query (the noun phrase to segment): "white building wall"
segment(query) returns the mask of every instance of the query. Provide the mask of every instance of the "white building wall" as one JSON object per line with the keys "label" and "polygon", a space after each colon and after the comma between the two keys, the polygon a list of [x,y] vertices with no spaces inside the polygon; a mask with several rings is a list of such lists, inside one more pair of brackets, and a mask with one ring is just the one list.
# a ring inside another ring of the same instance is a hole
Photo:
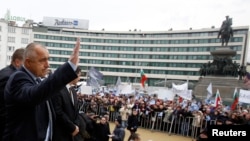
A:
{"label": "white building wall", "polygon": [[[32,28],[28,27],[29,28],[25,27],[11,26],[5,21],[0,21],[0,24],[2,28],[2,31],[0,31],[1,39],[0,44],[1,48],[0,53],[0,69],[10,64],[12,55],[15,50],[19,48],[24,48],[26,47],[28,43],[32,42],[31,38]],[[8,39],[10,37],[14,38],[14,42],[9,42]],[[14,29],[15,32],[10,32],[9,33],[8,28],[10,28]]]}
{"label": "white building wall", "polygon": [[7,57],[6,57],[7,41],[8,25],[6,21],[4,21],[0,20],[0,69],[4,67],[5,65],[6,67],[6,61]]}

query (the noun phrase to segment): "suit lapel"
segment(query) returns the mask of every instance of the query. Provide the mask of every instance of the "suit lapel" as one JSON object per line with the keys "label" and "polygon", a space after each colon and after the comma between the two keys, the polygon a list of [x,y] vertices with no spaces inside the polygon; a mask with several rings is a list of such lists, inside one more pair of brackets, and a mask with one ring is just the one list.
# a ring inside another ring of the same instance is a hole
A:
{"label": "suit lapel", "polygon": [[20,69],[20,71],[22,71],[26,73],[34,83],[34,84],[38,84],[37,83],[34,79],[30,74],[30,73],[26,71],[26,69],[22,66]]}

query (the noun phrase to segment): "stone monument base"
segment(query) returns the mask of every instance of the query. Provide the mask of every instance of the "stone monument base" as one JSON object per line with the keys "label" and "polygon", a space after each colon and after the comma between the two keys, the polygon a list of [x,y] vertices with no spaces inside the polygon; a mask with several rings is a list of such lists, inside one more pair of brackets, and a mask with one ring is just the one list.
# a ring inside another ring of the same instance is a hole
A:
{"label": "stone monument base", "polygon": [[211,81],[212,85],[212,91],[214,95],[217,91],[217,89],[219,90],[222,101],[232,102],[233,98],[234,91],[236,87],[240,89],[243,89],[244,87],[243,80],[239,80],[239,79],[235,77],[217,76],[207,76],[205,77],[201,77],[195,87],[193,91],[193,95],[194,93],[195,97],[201,99],[203,102],[207,97],[207,88],[209,85]]}

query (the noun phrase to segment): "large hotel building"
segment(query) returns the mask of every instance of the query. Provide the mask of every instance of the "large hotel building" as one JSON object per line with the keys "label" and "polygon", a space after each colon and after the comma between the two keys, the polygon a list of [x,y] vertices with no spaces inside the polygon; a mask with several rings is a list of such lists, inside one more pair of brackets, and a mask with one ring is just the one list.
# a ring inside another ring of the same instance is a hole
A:
{"label": "large hotel building", "polygon": [[[120,75],[122,82],[129,81],[133,83],[139,83],[140,79],[140,70],[142,69],[148,78],[147,85],[150,86],[157,86],[159,81],[170,80],[175,80],[197,82],[200,77],[199,71],[202,64],[206,63],[213,60],[213,56],[209,53],[221,47],[221,42],[218,36],[219,28],[211,27],[201,29],[150,31],[133,30],[123,31],[88,30],[89,20],[45,17],[42,23],[33,24],[31,20],[29,25],[32,30],[29,41],[39,42],[48,48],[50,55],[50,66],[52,70],[54,70],[63,63],[68,60],[76,41],[76,37],[80,37],[81,41],[80,58],[80,66],[86,72],[90,67],[94,67],[104,74],[105,85],[115,84]],[[233,27],[233,31],[234,35],[230,40],[228,46],[233,50],[237,51],[237,55],[232,59],[241,65],[247,65],[248,40],[249,28],[248,26]],[[21,28],[10,25],[4,26],[0,25],[0,29],[1,61],[5,60],[6,49],[9,45],[9,32],[6,32],[3,36],[3,28]],[[18,46],[14,49],[20,47],[22,46]]]}

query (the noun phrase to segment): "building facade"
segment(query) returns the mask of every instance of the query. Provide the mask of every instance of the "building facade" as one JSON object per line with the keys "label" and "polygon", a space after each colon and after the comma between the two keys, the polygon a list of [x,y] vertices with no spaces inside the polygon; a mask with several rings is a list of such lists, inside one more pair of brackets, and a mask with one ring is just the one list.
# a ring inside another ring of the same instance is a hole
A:
{"label": "building facade", "polygon": [[[64,19],[56,18],[57,25],[50,22],[50,25],[45,25],[41,23],[34,25],[33,21],[27,21],[21,28],[12,23],[0,20],[0,67],[2,68],[10,63],[11,56],[14,50],[21,47],[25,47],[30,42],[38,42],[44,45],[48,48],[50,55],[50,66],[53,71],[59,66],[68,60],[69,55],[71,54],[77,37],[81,38],[80,61],[80,66],[86,73],[92,66],[104,74],[105,85],[114,85],[119,75],[122,82],[130,82],[134,84],[140,83],[140,71],[142,68],[148,79],[146,83],[149,86],[158,86],[158,82],[166,80],[170,80],[196,82],[200,77],[199,71],[202,64],[206,63],[213,60],[210,52],[222,47],[221,46],[221,40],[217,37],[219,29],[213,27],[211,28],[182,30],[154,31],[142,31],[138,30],[122,31],[88,30],[88,21],[82,20],[78,20]],[[237,51],[237,55],[233,59],[240,65],[247,65],[247,60],[249,26],[241,26],[239,27],[233,27],[234,35],[230,40],[228,46],[233,50]],[[67,24],[66,28],[61,24]]]}
{"label": "building facade", "polygon": [[[213,59],[209,52],[221,47],[221,42],[219,38],[217,38],[219,29],[213,28],[209,28],[196,30],[168,31],[157,31],[153,32],[139,31],[104,31],[106,30],[97,31],[69,28],[64,28],[40,26],[40,27],[33,27],[33,40],[44,45],[49,49],[51,69],[55,69],[64,62],[68,60],[68,56],[70,55],[75,43],[77,37],[80,37],[81,41],[80,58],[80,65],[86,72],[90,67],[94,67],[104,74],[105,85],[115,84],[118,77],[120,75],[122,82],[140,83],[140,71],[142,68],[148,79],[147,84],[150,86],[155,86],[160,80],[183,80],[196,81],[200,78],[199,71],[202,64],[213,60]],[[244,27],[233,27],[234,33],[234,37],[230,39],[229,46],[233,50],[237,51],[237,55],[232,59],[241,65],[246,65],[248,42],[248,26]]]}
{"label": "building facade", "polygon": [[26,23],[22,26],[18,26],[15,21],[7,21],[3,19],[0,19],[0,69],[10,64],[12,55],[15,50],[19,48],[24,48],[26,47],[28,43],[32,42],[31,37],[32,30],[31,26],[27,23]]}

